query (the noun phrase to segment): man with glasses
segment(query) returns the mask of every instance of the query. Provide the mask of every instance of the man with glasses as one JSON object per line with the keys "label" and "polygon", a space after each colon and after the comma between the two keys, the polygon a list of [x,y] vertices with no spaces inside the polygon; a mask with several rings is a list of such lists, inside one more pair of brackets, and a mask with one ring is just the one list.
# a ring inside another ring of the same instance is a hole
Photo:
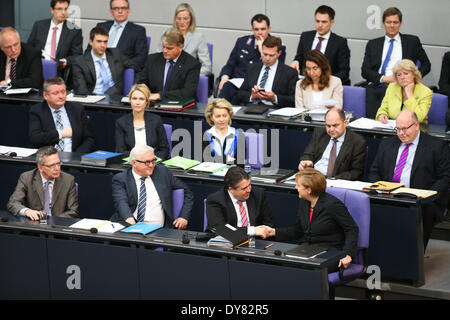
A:
{"label": "man with glasses", "polygon": [[224,179],[225,184],[224,188],[208,196],[206,202],[206,212],[209,230],[214,226],[228,224],[238,228],[246,228],[248,236],[261,236],[264,230],[260,227],[261,225],[274,226],[272,211],[267,201],[264,189],[256,187],[252,187],[249,175],[240,167],[232,167],[227,172]]}
{"label": "man with glasses", "polygon": [[[115,208],[115,212],[111,218],[112,221],[124,221],[130,224],[134,224],[137,222],[143,222],[161,225],[169,228],[186,229],[193,205],[194,201],[193,194],[187,185],[180,180],[173,176],[171,172],[163,165],[155,163],[156,159],[153,148],[146,145],[137,145],[131,150],[130,154],[131,168],[115,175],[112,180],[112,195]],[[172,202],[172,191],[176,189],[184,189],[184,199],[182,208],[179,217],[174,220]]]}
{"label": "man with glasses", "polygon": [[16,215],[25,216],[32,220],[38,220],[45,215],[52,216],[76,218],[78,214],[78,198],[74,178],[72,175],[65,173],[61,171],[61,162],[57,150],[51,146],[46,146],[39,149],[36,154],[37,168],[30,171],[25,172],[20,175],[17,185],[7,204],[7,210]]}
{"label": "man with glasses", "polygon": [[130,12],[129,0],[110,0],[110,13],[114,20],[98,23],[97,25],[105,28],[109,33],[108,48],[118,48],[122,54],[126,56],[137,66],[141,69],[144,67],[145,62],[149,49],[147,45],[147,40],[145,28],[132,22],[128,21],[128,19]]}
{"label": "man with glasses", "polygon": [[450,161],[449,148],[445,141],[430,136],[420,131],[420,127],[416,113],[409,110],[403,110],[398,116],[396,120],[396,126],[397,136],[387,139],[383,139],[378,149],[376,157],[371,167],[369,174],[369,179],[371,182],[382,181],[390,181],[402,183],[407,187],[421,189],[434,190],[438,192],[437,197],[434,201],[422,205],[424,248],[426,248],[434,224],[441,218],[448,201],[448,192],[450,177]]}

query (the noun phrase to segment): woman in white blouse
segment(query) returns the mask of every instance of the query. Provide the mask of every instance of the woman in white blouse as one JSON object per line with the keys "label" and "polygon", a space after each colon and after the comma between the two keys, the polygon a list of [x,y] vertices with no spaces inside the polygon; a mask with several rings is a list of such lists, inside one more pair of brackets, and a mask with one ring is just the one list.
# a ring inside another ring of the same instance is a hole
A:
{"label": "woman in white blouse", "polygon": [[323,102],[327,100],[335,100],[336,103],[329,105],[325,105],[326,108],[330,108],[335,107],[342,108],[343,102],[343,88],[340,78],[331,75],[331,68],[327,58],[318,50],[312,50],[306,54],[303,67],[304,77],[303,79],[298,81],[296,85],[295,100],[295,106],[298,108],[305,108],[311,110],[323,106]]}

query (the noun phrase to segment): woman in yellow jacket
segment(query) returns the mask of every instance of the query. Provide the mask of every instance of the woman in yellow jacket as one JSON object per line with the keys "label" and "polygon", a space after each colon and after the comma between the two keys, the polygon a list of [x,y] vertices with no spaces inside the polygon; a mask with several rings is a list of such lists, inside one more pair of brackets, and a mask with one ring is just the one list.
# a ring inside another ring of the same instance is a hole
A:
{"label": "woman in yellow jacket", "polygon": [[395,82],[391,83],[387,89],[381,105],[376,114],[376,118],[386,124],[388,119],[396,119],[398,115],[404,108],[415,112],[420,123],[428,124],[428,114],[432,99],[433,94],[432,90],[427,87],[420,82],[422,78],[421,73],[413,62],[408,59],[404,59],[398,62],[397,62],[393,69],[393,74],[395,78]]}

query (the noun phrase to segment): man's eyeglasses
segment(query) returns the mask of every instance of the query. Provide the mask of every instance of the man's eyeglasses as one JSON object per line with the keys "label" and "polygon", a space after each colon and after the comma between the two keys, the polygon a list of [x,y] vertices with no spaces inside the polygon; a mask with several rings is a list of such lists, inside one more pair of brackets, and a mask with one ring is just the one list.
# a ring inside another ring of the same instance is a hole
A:
{"label": "man's eyeglasses", "polygon": [[156,158],[154,158],[154,159],[146,161],[137,160],[137,159],[135,160],[136,162],[144,164],[148,166],[150,165],[154,165],[156,162]]}
{"label": "man's eyeglasses", "polygon": [[60,167],[62,164],[62,162],[56,162],[58,163],[50,164],[49,165],[43,164],[42,166],[52,169],[57,168],[55,167]]}
{"label": "man's eyeglasses", "polygon": [[114,7],[112,8],[111,9],[111,10],[116,11],[124,11],[129,9],[129,7]]}
{"label": "man's eyeglasses", "polygon": [[412,124],[405,128],[400,128],[396,127],[394,128],[397,132],[404,131],[405,131],[412,127],[417,121],[413,122]]}

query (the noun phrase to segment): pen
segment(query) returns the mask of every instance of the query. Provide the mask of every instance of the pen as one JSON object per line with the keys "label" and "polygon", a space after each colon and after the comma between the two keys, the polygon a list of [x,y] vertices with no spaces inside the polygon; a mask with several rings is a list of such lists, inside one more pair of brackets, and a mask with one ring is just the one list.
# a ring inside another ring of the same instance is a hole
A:
{"label": "pen", "polygon": [[275,243],[272,243],[268,244],[266,247],[265,245],[265,249],[267,249],[273,246],[274,244]]}

